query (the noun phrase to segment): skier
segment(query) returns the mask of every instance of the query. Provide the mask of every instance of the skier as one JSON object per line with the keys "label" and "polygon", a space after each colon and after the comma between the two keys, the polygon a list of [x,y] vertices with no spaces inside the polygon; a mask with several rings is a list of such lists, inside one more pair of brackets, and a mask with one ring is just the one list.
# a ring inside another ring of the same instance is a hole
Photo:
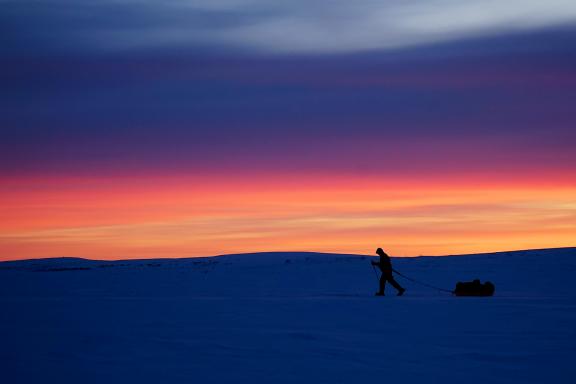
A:
{"label": "skier", "polygon": [[384,296],[385,285],[387,280],[398,291],[397,296],[401,296],[405,293],[405,289],[399,285],[393,277],[392,272],[392,268],[391,261],[388,255],[384,252],[382,248],[377,248],[376,252],[380,257],[380,261],[378,262],[373,261],[370,263],[374,266],[378,266],[382,273],[379,282],[379,291],[375,294],[378,296]]}

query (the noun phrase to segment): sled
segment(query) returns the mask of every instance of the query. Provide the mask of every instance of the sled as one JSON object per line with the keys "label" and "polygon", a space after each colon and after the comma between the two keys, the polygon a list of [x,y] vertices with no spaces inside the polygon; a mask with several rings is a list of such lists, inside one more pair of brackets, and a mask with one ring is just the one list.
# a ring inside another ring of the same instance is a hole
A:
{"label": "sled", "polygon": [[453,292],[455,296],[493,296],[495,289],[495,285],[488,281],[483,284],[477,279],[470,282],[459,282],[456,284],[456,288]]}

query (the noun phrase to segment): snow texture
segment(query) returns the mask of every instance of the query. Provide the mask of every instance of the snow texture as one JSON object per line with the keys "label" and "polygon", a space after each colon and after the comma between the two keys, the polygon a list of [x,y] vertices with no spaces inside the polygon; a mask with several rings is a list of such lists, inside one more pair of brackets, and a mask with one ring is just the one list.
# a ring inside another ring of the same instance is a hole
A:
{"label": "snow texture", "polygon": [[459,298],[397,278],[408,289],[405,297],[395,297],[393,287],[387,287],[387,297],[373,297],[378,285],[370,261],[377,257],[307,253],[269,253],[200,258],[117,261],[113,262],[69,258],[20,261],[0,263],[0,375],[2,383],[368,383],[576,383],[576,291],[573,280],[576,269],[576,248],[568,248],[448,257],[393,258],[394,267],[411,278],[452,290],[456,282],[477,278],[494,282],[497,290],[493,298]]}

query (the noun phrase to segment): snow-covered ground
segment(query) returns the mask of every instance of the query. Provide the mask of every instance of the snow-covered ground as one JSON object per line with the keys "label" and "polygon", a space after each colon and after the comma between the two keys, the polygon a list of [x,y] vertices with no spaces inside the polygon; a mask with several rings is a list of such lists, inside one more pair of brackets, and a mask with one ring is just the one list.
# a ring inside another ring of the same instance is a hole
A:
{"label": "snow-covered ground", "polygon": [[497,294],[490,298],[458,298],[397,278],[408,289],[405,297],[395,297],[392,287],[387,288],[388,297],[374,297],[377,281],[368,256],[301,253],[278,253],[224,256],[212,258],[143,260],[110,262],[67,258],[0,263],[0,382],[8,383],[444,383],[576,383],[576,248],[463,256],[406,258],[393,259],[394,267],[409,277],[452,290],[456,282],[477,278],[494,282]]}

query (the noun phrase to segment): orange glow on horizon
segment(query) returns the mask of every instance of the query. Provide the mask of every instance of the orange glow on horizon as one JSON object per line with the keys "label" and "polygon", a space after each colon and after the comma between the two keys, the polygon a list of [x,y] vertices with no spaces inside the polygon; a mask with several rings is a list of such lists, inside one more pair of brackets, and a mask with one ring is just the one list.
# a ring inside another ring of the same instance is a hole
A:
{"label": "orange glow on horizon", "polygon": [[551,181],[536,183],[528,179],[517,181],[451,178],[439,179],[408,178],[385,181],[372,177],[349,176],[331,177],[275,177],[271,175],[236,176],[226,177],[162,177],[40,178],[36,177],[5,179],[0,187],[0,260],[46,257],[73,256],[102,259],[209,256],[221,254],[266,251],[308,251],[371,254],[378,245],[399,256],[438,255],[549,247],[574,246],[576,235],[576,184]]}

